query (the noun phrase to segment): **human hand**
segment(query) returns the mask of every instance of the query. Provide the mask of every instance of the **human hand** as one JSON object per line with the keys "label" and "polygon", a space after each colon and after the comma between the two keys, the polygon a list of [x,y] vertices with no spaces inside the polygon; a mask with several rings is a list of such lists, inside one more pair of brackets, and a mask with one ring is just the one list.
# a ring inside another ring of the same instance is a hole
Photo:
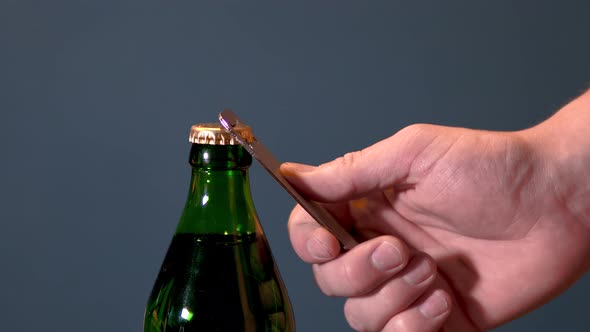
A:
{"label": "human hand", "polygon": [[[541,305],[569,286],[589,268],[590,234],[587,223],[590,209],[572,205],[586,191],[574,189],[576,180],[564,179],[563,158],[556,158],[558,153],[541,133],[550,131],[540,129],[509,133],[484,131],[428,125],[412,125],[381,142],[318,167],[289,163],[283,165],[280,170],[305,196],[325,204],[342,224],[364,242],[347,252],[340,252],[338,241],[298,206],[289,217],[289,230],[294,249],[303,260],[313,264],[313,271],[320,289],[329,296],[346,296],[345,315],[350,325],[358,331],[481,331],[500,325]],[[579,178],[577,184],[587,183],[587,178]]]}

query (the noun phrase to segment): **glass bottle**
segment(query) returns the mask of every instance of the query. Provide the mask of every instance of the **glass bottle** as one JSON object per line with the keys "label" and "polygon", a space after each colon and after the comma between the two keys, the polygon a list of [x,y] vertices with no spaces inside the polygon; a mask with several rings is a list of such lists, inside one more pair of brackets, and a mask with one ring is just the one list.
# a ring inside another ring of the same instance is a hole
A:
{"label": "glass bottle", "polygon": [[[188,199],[148,301],[144,318],[144,332],[192,332],[219,331],[238,332],[295,331],[293,314],[286,290],[282,281],[256,213],[250,191],[248,171],[253,159],[248,152],[217,124],[199,124],[191,128],[190,140],[192,144],[189,160],[193,170]],[[250,128],[244,125],[235,127],[243,137],[253,138]]]}

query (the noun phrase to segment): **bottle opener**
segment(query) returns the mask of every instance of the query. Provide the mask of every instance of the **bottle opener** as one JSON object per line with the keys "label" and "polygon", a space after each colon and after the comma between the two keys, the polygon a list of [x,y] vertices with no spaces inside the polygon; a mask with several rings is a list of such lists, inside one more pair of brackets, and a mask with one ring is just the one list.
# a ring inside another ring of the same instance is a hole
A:
{"label": "bottle opener", "polygon": [[300,194],[286,179],[279,170],[281,164],[262,143],[254,137],[253,141],[249,143],[237,132],[232,128],[242,121],[230,110],[223,110],[218,116],[220,124],[236,139],[238,143],[244,147],[253,157],[259,161],[266,170],[305,210],[321,225],[333,234],[340,242],[343,248],[348,250],[359,244],[335,219],[325,208],[318,203],[307,199]]}

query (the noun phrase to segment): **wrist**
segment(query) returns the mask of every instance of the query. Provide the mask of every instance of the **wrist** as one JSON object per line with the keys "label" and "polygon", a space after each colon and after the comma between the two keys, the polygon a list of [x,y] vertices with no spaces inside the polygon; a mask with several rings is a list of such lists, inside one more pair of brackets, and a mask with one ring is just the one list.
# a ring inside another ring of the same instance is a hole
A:
{"label": "wrist", "polygon": [[521,132],[542,162],[543,171],[556,196],[563,204],[569,214],[590,229],[590,90],[565,106],[554,115],[542,123],[536,126]]}

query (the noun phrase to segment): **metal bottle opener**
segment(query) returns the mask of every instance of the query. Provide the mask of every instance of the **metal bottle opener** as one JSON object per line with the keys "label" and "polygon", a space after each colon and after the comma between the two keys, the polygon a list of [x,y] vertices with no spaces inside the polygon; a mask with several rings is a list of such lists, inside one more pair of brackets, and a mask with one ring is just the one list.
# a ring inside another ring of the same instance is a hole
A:
{"label": "metal bottle opener", "polygon": [[343,248],[348,250],[359,244],[334,218],[326,209],[316,202],[307,199],[300,194],[285,178],[280,172],[279,168],[281,164],[270,152],[263,144],[255,138],[250,144],[238,133],[232,128],[236,125],[241,122],[235,114],[230,110],[223,110],[218,116],[220,124],[256,159],[257,159],[268,172],[308,213],[321,225],[333,234],[340,242]]}

